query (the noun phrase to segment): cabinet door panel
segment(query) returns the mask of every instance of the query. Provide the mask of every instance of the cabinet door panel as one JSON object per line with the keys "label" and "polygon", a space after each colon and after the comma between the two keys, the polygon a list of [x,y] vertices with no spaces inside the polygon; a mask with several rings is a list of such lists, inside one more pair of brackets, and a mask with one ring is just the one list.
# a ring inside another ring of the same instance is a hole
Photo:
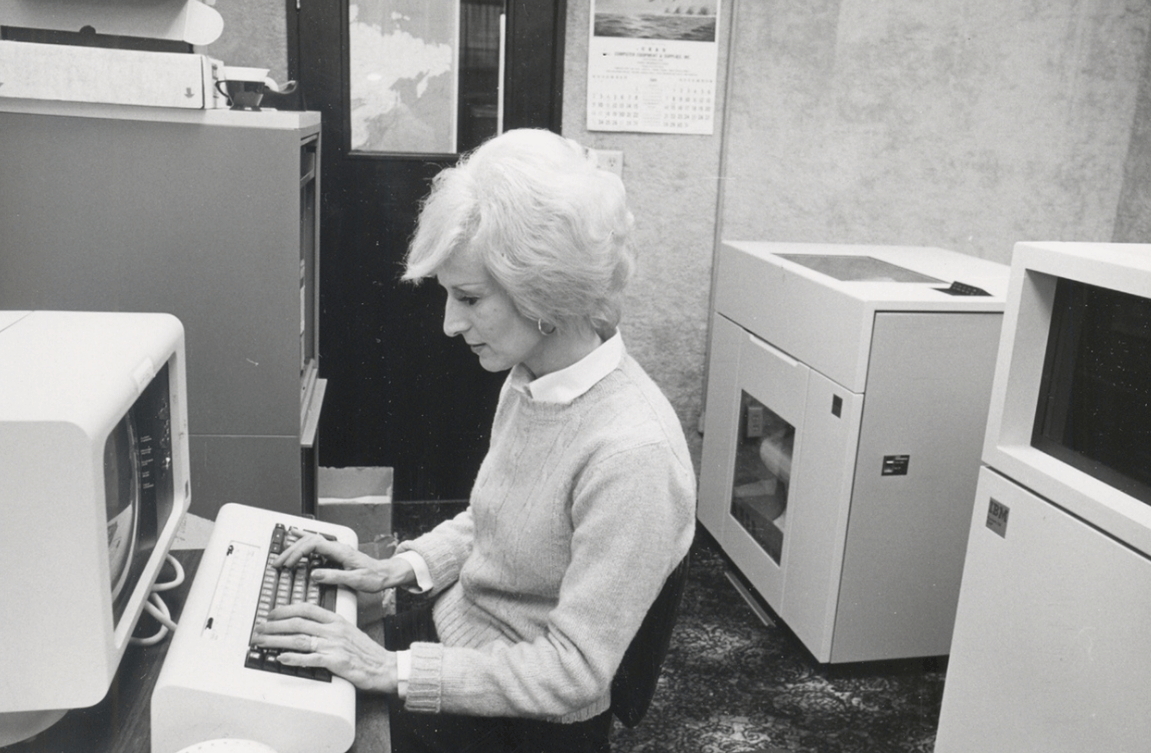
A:
{"label": "cabinet door panel", "polygon": [[802,439],[794,430],[803,424],[809,368],[748,333],[742,333],[737,384],[730,399],[735,400],[738,419],[729,429],[735,445],[734,456],[727,461],[734,464],[731,498],[723,528],[722,544],[731,558],[773,608],[780,610],[783,588],[783,571],[787,559],[789,515],[789,500],[795,493],[791,471],[792,464],[802,452]]}
{"label": "cabinet door panel", "polygon": [[987,415],[1001,317],[993,314],[890,312],[876,314],[871,356],[838,604],[834,661],[853,661],[947,654],[949,647],[979,466],[979,451]]}
{"label": "cabinet door panel", "polygon": [[864,396],[852,392],[813,370],[809,378],[803,432],[803,451],[797,460],[796,476],[802,481],[794,489],[789,531],[787,567],[781,616],[820,662],[830,661],[835,617],[853,483],[853,472],[864,403]]}

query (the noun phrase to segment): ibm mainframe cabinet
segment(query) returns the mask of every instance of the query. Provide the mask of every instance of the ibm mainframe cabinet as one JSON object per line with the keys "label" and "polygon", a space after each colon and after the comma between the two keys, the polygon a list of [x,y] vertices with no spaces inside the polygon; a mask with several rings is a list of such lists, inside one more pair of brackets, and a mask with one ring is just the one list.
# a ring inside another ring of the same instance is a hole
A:
{"label": "ibm mainframe cabinet", "polygon": [[1146,751],[1151,732],[1151,653],[1148,649],[1151,607],[1151,244],[1023,242],[1015,244],[1001,339],[953,639],[934,750],[938,753]]}
{"label": "ibm mainframe cabinet", "polygon": [[945,655],[949,651],[1009,271],[1007,266],[936,248],[741,242],[724,242],[719,251],[712,328],[698,516],[744,578],[821,663],[837,663]]}
{"label": "ibm mainframe cabinet", "polygon": [[193,512],[211,518],[223,503],[238,502],[297,513],[310,511],[315,499],[315,430],[325,385],[317,376],[318,223],[320,120],[318,113],[173,109],[0,99],[0,308],[169,312],[185,326]]}

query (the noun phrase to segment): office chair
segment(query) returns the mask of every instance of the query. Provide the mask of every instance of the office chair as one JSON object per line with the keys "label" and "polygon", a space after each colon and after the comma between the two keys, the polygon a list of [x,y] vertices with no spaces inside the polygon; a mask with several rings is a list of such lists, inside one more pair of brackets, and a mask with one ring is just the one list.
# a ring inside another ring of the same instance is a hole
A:
{"label": "office chair", "polygon": [[633,728],[642,720],[653,698],[663,662],[666,656],[686,581],[690,555],[688,553],[668,577],[660,593],[649,609],[637,633],[630,643],[611,685],[611,711],[626,727]]}

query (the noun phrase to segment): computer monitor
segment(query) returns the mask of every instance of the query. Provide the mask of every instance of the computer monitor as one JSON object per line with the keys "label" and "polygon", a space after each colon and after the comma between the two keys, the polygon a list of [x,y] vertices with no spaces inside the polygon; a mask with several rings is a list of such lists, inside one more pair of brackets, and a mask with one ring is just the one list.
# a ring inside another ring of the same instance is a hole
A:
{"label": "computer monitor", "polygon": [[1144,551],[1151,551],[1151,244],[1029,243],[1016,244],[983,457],[989,466],[1115,537]]}
{"label": "computer monitor", "polygon": [[36,735],[70,710],[95,705],[106,695],[190,502],[188,437],[183,326],[168,314],[25,311],[0,311],[0,573],[0,637],[0,747]]}

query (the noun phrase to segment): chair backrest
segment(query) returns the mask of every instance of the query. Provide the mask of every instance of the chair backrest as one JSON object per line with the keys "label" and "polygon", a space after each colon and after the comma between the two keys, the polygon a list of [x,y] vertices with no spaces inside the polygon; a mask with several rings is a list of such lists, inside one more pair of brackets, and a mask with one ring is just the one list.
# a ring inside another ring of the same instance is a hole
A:
{"label": "chair backrest", "polygon": [[611,711],[628,728],[636,726],[645,714],[652,700],[663,662],[667,653],[685,584],[690,554],[686,556],[669,576],[628,648],[612,682],[611,691],[612,700]]}

